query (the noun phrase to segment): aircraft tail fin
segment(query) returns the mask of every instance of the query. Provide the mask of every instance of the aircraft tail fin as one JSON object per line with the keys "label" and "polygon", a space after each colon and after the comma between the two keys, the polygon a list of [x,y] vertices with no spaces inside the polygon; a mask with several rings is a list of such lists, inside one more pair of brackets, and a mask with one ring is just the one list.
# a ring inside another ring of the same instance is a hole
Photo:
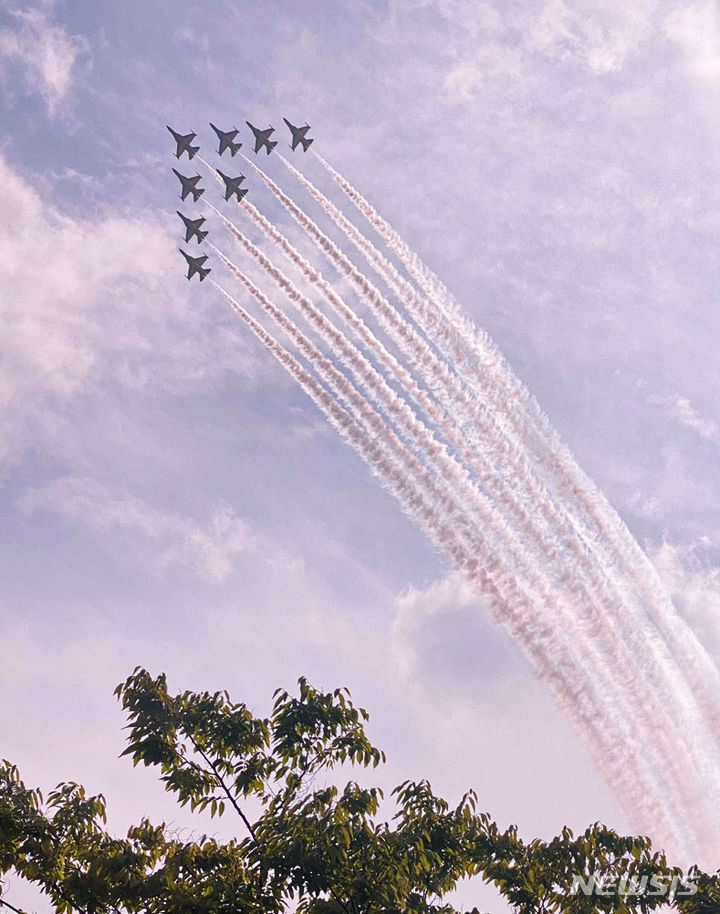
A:
{"label": "aircraft tail fin", "polygon": [[208,235],[209,234],[208,230],[204,230],[206,231],[199,231],[197,232],[198,238],[198,243],[202,242]]}
{"label": "aircraft tail fin", "polygon": [[201,283],[204,280],[211,270],[211,268],[203,268],[201,267],[197,269],[199,269],[200,279]]}
{"label": "aircraft tail fin", "polygon": [[276,146],[278,141],[269,141],[268,139],[267,148],[267,153],[269,154],[274,147]]}
{"label": "aircraft tail fin", "polygon": [[193,158],[195,154],[199,152],[200,148],[199,146],[189,146],[188,149],[188,155],[189,159]]}
{"label": "aircraft tail fin", "polygon": [[193,192],[195,202],[196,201],[197,201],[202,194],[204,194],[205,190],[204,188],[195,188]]}
{"label": "aircraft tail fin", "polygon": [[303,146],[303,150],[306,152],[311,144],[314,142],[314,138],[302,138],[301,142]]}

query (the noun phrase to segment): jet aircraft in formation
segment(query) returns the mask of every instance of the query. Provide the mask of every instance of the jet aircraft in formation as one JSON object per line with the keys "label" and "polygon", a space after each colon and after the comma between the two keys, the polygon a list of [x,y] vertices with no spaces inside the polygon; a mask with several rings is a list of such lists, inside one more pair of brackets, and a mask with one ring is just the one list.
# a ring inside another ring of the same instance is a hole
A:
{"label": "jet aircraft in formation", "polygon": [[197,135],[193,132],[187,135],[181,135],[168,126],[166,127],[174,138],[177,145],[175,156],[179,159],[184,151],[187,153],[189,159],[192,159],[195,154],[199,151],[199,146],[190,145]]}
{"label": "jet aircraft in formation", "polygon": [[198,188],[197,186],[200,179],[200,175],[189,177],[183,175],[173,168],[173,171],[181,182],[181,199],[185,200],[188,195],[192,194],[195,203],[204,192],[204,188]]}
{"label": "jet aircraft in formation", "polygon": [[241,189],[240,184],[245,180],[245,176],[242,174],[236,177],[232,178],[226,175],[217,168],[217,174],[221,177],[225,184],[225,199],[227,202],[234,193],[239,203],[248,191],[247,188]]}
{"label": "jet aircraft in formation", "polygon": [[203,265],[208,258],[208,255],[203,255],[196,257],[191,256],[181,249],[178,249],[185,259],[188,265],[187,279],[190,281],[193,275],[198,274],[201,282],[203,281],[210,272],[210,268],[204,268]]}
{"label": "jet aircraft in formation", "polygon": [[218,151],[219,155],[223,155],[224,151],[229,149],[231,156],[235,156],[241,147],[242,143],[234,141],[239,131],[235,128],[229,131],[223,131],[210,122],[209,124],[216,134],[219,140],[219,147]]}
{"label": "jet aircraft in formation", "polygon": [[246,123],[253,133],[255,138],[255,145],[254,150],[256,154],[264,147],[268,156],[277,143],[277,141],[270,141],[270,135],[274,132],[274,128],[271,126],[263,130],[257,128],[248,121]]}
{"label": "jet aircraft in formation", "polygon": [[311,127],[307,124],[302,127],[297,127],[287,120],[289,119],[282,117],[287,126],[290,130],[292,135],[291,148],[294,152],[299,143],[303,147],[303,151],[307,151],[309,147],[313,142],[313,138],[307,138],[307,133]]}
{"label": "jet aircraft in formation", "polygon": [[186,243],[189,243],[192,237],[196,237],[198,245],[209,235],[207,230],[201,231],[202,224],[206,221],[205,217],[201,217],[193,220],[189,218],[179,211],[176,211],[178,216],[180,217],[185,226],[186,233],[185,238]]}
{"label": "jet aircraft in formation", "polygon": [[[226,132],[209,123],[219,141],[218,154],[222,156],[227,149],[233,158],[243,145],[236,139],[239,132],[236,127]],[[191,145],[197,134],[192,132],[184,136],[166,125],[176,144],[175,155],[179,160],[184,152],[191,160],[199,151],[201,147]],[[185,242],[189,243],[194,237],[199,245],[208,236],[208,231],[200,229],[206,220],[203,216],[193,220],[177,210],[177,213],[185,226]],[[271,126],[263,130],[246,121],[254,136],[254,150],[256,154],[264,148],[268,156],[278,143],[270,139],[275,129]],[[181,183],[181,199],[184,200],[192,194],[193,201],[197,202],[204,192],[204,188],[199,187],[200,175],[189,177],[182,174],[173,167],[173,171]],[[230,177],[218,169],[217,172],[225,184],[225,201],[235,196],[239,203],[249,190],[240,186],[246,176]],[[291,132],[291,148],[293,152],[300,144],[305,152],[313,142],[313,138],[306,136],[311,127],[306,123],[302,128],[294,125],[286,118],[282,118]],[[188,264],[188,280],[197,274],[202,282],[210,272],[210,267],[203,267],[209,255],[193,257],[183,250],[179,249]]]}
{"label": "jet aircraft in formation", "polygon": [[[211,127],[217,136],[219,141],[218,154],[223,155],[225,151],[229,150],[231,156],[235,156],[243,144],[235,140],[239,132],[237,128],[227,131],[222,130],[210,122]],[[272,125],[265,129],[261,129],[246,121],[254,137],[254,150],[256,154],[264,148],[268,156],[278,143],[269,139],[274,132]],[[295,126],[286,118],[282,117],[291,133],[291,148],[294,152],[298,145],[302,145],[303,151],[307,151],[314,139],[307,136],[310,127],[307,123],[301,127]],[[177,148],[175,155],[179,159],[185,151],[190,159],[198,152],[200,147],[191,145],[197,135],[193,132],[186,135],[181,135],[167,125],[168,130],[176,141]]]}

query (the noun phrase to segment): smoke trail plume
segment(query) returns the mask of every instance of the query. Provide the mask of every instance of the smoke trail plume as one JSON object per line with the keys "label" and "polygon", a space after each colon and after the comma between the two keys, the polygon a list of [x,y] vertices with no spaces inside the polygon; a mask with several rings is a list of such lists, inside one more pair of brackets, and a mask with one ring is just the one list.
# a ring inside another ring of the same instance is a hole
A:
{"label": "smoke trail plume", "polygon": [[[382,419],[347,387],[347,382],[292,325],[234,265],[218,252],[227,266],[292,338],[330,386],[333,393],[348,403],[350,412],[357,411],[355,420],[348,420],[348,407],[342,409],[267,332],[242,309],[238,311],[245,322],[301,384],[339,430],[371,465],[399,499],[410,516],[414,518],[451,557],[455,566],[466,574],[480,594],[489,599],[493,611],[518,639],[571,717],[596,746],[605,746],[607,767],[635,798],[636,805],[645,810],[650,822],[663,821],[664,813],[641,769],[629,777],[632,767],[618,761],[614,736],[604,727],[595,702],[585,693],[583,685],[569,683],[563,672],[574,665],[574,659],[562,645],[550,645],[548,628],[534,619],[538,608],[531,596],[519,590],[514,580],[505,574],[490,544],[477,529],[470,528],[444,491],[430,485],[428,497],[427,476],[423,467],[388,428],[382,428]],[[225,291],[220,290],[237,311],[240,307]],[[477,558],[480,553],[485,559],[483,568]]]}
{"label": "smoke trail plume", "polygon": [[[502,421],[503,415],[511,411],[511,402],[507,397],[509,390],[523,391],[485,335],[480,333],[461,315],[456,318],[456,309],[444,308],[445,314],[450,314],[448,326],[442,327],[430,306],[398,272],[388,259],[303,175],[283,156],[278,157],[340,228],[389,286],[429,339],[444,341],[446,345],[441,347],[447,356],[458,358],[469,348],[467,341],[462,341],[463,335],[472,337],[472,373],[484,401],[499,402],[498,390],[502,391],[499,425],[505,437],[519,446],[524,435],[518,435]],[[450,297],[441,282],[435,278],[364,198],[323,159],[317,156],[334,178],[379,231],[394,252],[429,295]],[[525,483],[536,507],[549,508],[567,536],[575,538],[579,532],[572,516],[582,512],[582,505],[571,504],[568,516],[557,510],[554,502],[561,504],[567,496],[554,492],[552,503],[543,497],[545,493],[536,482],[531,468],[526,466]],[[603,564],[610,581],[615,570],[613,558],[592,533],[585,537],[595,560]],[[607,582],[595,574],[595,586],[604,600],[609,599]],[[672,660],[665,647],[656,645],[664,662]],[[637,638],[637,629],[630,627],[623,637]],[[552,488],[554,479],[545,479],[545,484]],[[496,372],[487,370],[497,360]],[[595,569],[586,564],[586,569],[591,575]],[[555,453],[563,446],[555,443]],[[618,595],[622,596],[621,588],[616,588]],[[471,422],[474,416],[466,416]]]}
{"label": "smoke trail plume", "polygon": [[[535,434],[544,446],[544,460],[558,482],[559,497],[575,497],[586,513],[586,519],[599,540],[608,542],[608,551],[624,561],[621,568],[628,580],[634,581],[638,595],[644,600],[679,668],[689,680],[714,732],[720,732],[720,672],[687,624],[676,612],[653,566],[617,514],[576,463],[568,448],[564,445],[535,400],[512,373],[485,333],[481,333],[463,316],[446,287],[422,262],[364,197],[319,155],[314,153],[325,169],[376,230],[431,301],[437,305],[440,318],[436,328],[444,321],[456,335],[453,348],[459,359],[462,369],[477,377],[477,365],[492,367],[503,380],[502,395],[521,402],[529,418],[535,425]],[[534,431],[521,413],[516,422],[519,433]]]}
{"label": "smoke trail plume", "polygon": [[[579,469],[532,398],[513,377],[494,347],[448,304],[449,294],[355,189],[323,160],[320,161],[374,226],[436,307],[436,316],[428,321],[427,310],[416,320],[427,321],[426,334],[443,342],[445,352],[459,362],[459,368],[480,384],[488,399],[514,423],[509,432],[518,440],[534,437],[541,447],[538,457],[550,472],[549,484],[559,505],[567,511],[592,552],[618,577],[618,566],[627,555],[622,570],[625,579],[634,579],[664,638],[660,640],[654,627],[647,626],[637,592],[627,605],[628,614],[616,616],[618,625],[635,643],[635,649],[654,652],[656,662],[649,667],[654,688],[662,689],[666,699],[678,706],[677,716],[691,731],[689,743],[704,743],[702,766],[706,779],[715,783],[714,796],[718,796],[717,748],[707,727],[700,721],[691,689],[715,731],[720,711],[719,672],[695,637],[670,604],[645,556],[610,506]],[[361,234],[303,177],[290,164],[286,163],[329,213],[398,295],[406,294],[402,304],[418,304],[416,293],[407,294],[407,283]]]}
{"label": "smoke trail plume", "polygon": [[[453,444],[456,453],[459,453],[465,466],[472,465],[469,460],[469,456],[467,446],[462,444],[458,444],[457,429],[453,430],[453,424],[449,419],[446,404],[451,408],[458,405],[456,402],[460,394],[457,384],[457,378],[452,367],[447,366],[431,353],[431,357],[435,359],[437,363],[432,367],[437,369],[441,375],[441,379],[439,385],[437,382],[437,376],[431,376],[427,382],[431,395],[427,396],[415,381],[413,376],[385,349],[386,355],[383,355],[383,347],[368,328],[354,314],[346,305],[344,310],[340,307],[338,301],[333,301],[327,296],[327,288],[324,292],[325,296],[336,310],[361,338],[367,347],[374,355],[378,357],[387,373],[395,380],[399,376],[397,369],[400,369],[404,374],[401,378],[401,382],[412,399],[421,406],[425,413],[447,441]],[[396,341],[399,340],[405,347],[403,351],[407,354],[409,352],[413,355],[416,360],[415,362],[412,357],[408,360],[417,368],[423,366],[423,360],[417,356],[422,356],[422,347],[427,346],[426,340],[417,335],[417,330],[414,337],[399,318],[396,312],[394,318],[392,306],[387,305],[389,310],[383,310],[386,303],[382,298],[374,300],[376,318],[380,312],[379,322],[388,333],[388,327],[391,332],[389,333]],[[428,308],[422,296],[416,296],[413,290],[414,299],[419,303],[417,306],[420,311],[420,320],[416,320],[420,329],[428,340],[432,341],[434,331],[428,332],[428,325],[433,319],[433,313],[432,308]],[[352,280],[354,279],[355,283],[367,297],[372,298],[376,291],[363,275],[347,261],[346,265],[341,262],[341,268],[346,270],[345,274]],[[324,240],[331,245],[333,244],[324,236],[316,236],[315,240],[326,253],[331,253],[336,264],[338,266],[337,249],[333,253],[332,248],[323,245]],[[468,360],[462,356],[464,351],[461,345],[454,343],[452,351],[449,353],[461,363]],[[658,817],[662,814],[656,808],[652,808],[652,802],[646,802],[643,807],[650,813],[650,821],[658,821]],[[246,208],[254,220],[260,225],[258,218],[264,219],[251,204]],[[408,453],[399,452],[400,456],[396,458],[401,466],[411,458],[415,459],[412,454]],[[472,529],[467,528],[467,522],[463,529],[464,531],[463,536],[471,543],[475,542]],[[402,425],[401,418],[406,416],[404,410],[401,406],[400,409],[393,414],[397,425]],[[363,373],[366,369],[366,365],[356,365],[356,373],[359,383],[362,383]],[[306,276],[322,288],[322,282],[329,288],[329,284],[315,271],[316,275],[314,281],[310,276]],[[493,439],[489,443],[485,451],[489,454],[496,453],[497,441]],[[464,478],[462,481],[456,479],[454,484],[460,489],[468,484]],[[510,459],[508,466],[515,472],[518,467],[516,460]],[[449,386],[454,382],[450,378],[455,378],[455,386],[451,391],[451,395],[447,396],[446,385]],[[441,323],[447,326],[448,320],[443,309],[441,307],[439,312],[443,315]],[[427,477],[427,472],[425,467],[421,463],[420,467],[422,471],[420,478]],[[441,465],[443,465],[438,453],[431,454],[432,460],[435,461],[439,460]],[[591,726],[586,720],[583,725],[586,733],[591,731]],[[303,224],[301,220],[303,216],[307,220],[305,229],[310,221],[297,207],[298,212],[301,214],[301,219],[297,219]],[[474,551],[474,544],[470,549],[471,560],[474,555],[482,554]],[[562,694],[562,688],[555,684],[553,687],[558,694]],[[431,293],[438,295],[437,288],[427,286]],[[566,683],[565,702],[569,701],[571,696],[567,691],[567,685]],[[577,722],[578,716],[577,708],[571,714]],[[338,389],[335,389],[335,395],[343,399],[343,396]],[[642,780],[642,772],[635,775],[636,783],[638,779]],[[425,397],[425,402],[423,403],[418,399],[418,394]],[[607,746],[607,739],[603,740],[599,740],[598,743]],[[641,799],[635,798],[638,805],[642,807],[643,803]],[[407,298],[411,298],[405,286],[404,293]],[[504,505],[509,514],[512,510],[509,505]],[[403,286],[397,286],[393,291],[397,294],[396,288],[403,291]],[[416,441],[417,448],[421,447],[419,437]],[[498,387],[502,387],[503,379],[499,378],[499,382]],[[553,533],[552,529],[548,527],[546,533]],[[511,458],[514,456],[506,451],[506,455]],[[299,263],[296,257],[294,261],[297,267]],[[353,276],[351,271],[354,269],[357,275]],[[408,429],[407,424],[403,428],[406,433]],[[456,334],[455,330],[451,328],[451,334]],[[209,164],[202,160],[205,165],[210,168]],[[437,469],[432,470],[437,477]],[[428,406],[430,410],[435,409],[434,413],[428,411]],[[492,485],[492,480],[489,480],[488,486]],[[427,366],[424,366],[424,371],[428,371]],[[448,372],[443,378],[443,372]],[[465,403],[463,408],[467,408],[467,403]],[[399,277],[399,274],[395,270],[395,274]],[[514,520],[518,520],[517,513]],[[310,270],[314,269],[308,264]],[[275,238],[276,243],[279,243],[277,238]],[[533,650],[528,650],[531,655]],[[465,369],[467,366],[459,366]],[[356,402],[356,408],[360,406]],[[637,785],[634,792],[637,793]],[[444,494],[439,491],[438,495]],[[540,539],[535,542],[541,543]],[[556,552],[555,556],[557,559],[558,555]],[[253,210],[256,215],[253,217]],[[433,398],[433,393],[435,396],[435,401]],[[404,447],[400,441],[400,446]],[[432,463],[429,468],[433,468]],[[573,518],[574,523],[577,518]],[[465,449],[460,450],[461,446]],[[555,629],[558,627],[556,622]],[[290,256],[287,250],[285,252]],[[340,342],[336,339],[336,343]],[[502,431],[502,427],[498,430]],[[437,467],[437,463],[433,465]]]}
{"label": "smoke trail plume", "polygon": [[[559,517],[552,498],[542,480],[537,480],[520,438],[509,433],[503,420],[504,412],[489,412],[484,401],[466,388],[444,362],[438,358],[411,325],[401,319],[375,286],[367,280],[338,248],[298,206],[264,172],[248,159],[251,166],[320,248],[357,287],[363,299],[374,311],[384,330],[393,337],[417,369],[421,371],[426,382],[461,425],[473,424],[486,440],[492,442],[490,453],[495,458],[495,477],[502,481],[504,473],[497,465],[497,455],[502,457],[504,468],[521,477],[535,509],[539,508],[544,522],[552,524],[547,514]],[[633,669],[631,653],[655,651],[659,663],[671,663],[672,659],[665,644],[660,641],[652,629],[626,625],[621,633],[613,629],[611,633],[621,651],[629,641],[631,666],[623,665],[624,670]],[[656,688],[665,690],[664,701],[683,703],[679,711],[682,720],[692,721],[696,715],[693,709],[694,701],[681,677],[670,688],[666,677],[658,676],[652,684]],[[643,706],[653,710],[652,719],[656,722],[665,716],[663,704],[654,699],[653,690],[643,683],[644,673],[636,676],[633,688],[643,696]],[[606,605],[612,573],[611,565],[605,562],[605,574],[595,574],[595,586],[599,588],[601,602],[597,608],[598,613]],[[574,517],[571,522],[564,524],[565,546],[577,538],[578,518]],[[623,625],[624,615],[604,616],[596,613],[595,618],[602,624],[613,618],[612,628],[617,629]],[[566,564],[556,550],[549,555],[556,567],[562,571]],[[577,555],[580,562],[588,544],[593,547],[592,537],[587,543],[579,545]],[[563,586],[571,585],[571,579],[564,574],[557,583]],[[547,542],[543,558],[548,559]],[[488,393],[485,381],[482,394]],[[652,670],[662,670],[657,664]]]}
{"label": "smoke trail plume", "polygon": [[[316,359],[317,355],[308,348],[308,341],[300,339],[298,337],[296,328],[293,328],[284,316],[276,309],[269,307],[269,303],[258,294],[258,290],[254,288],[244,276],[238,273],[237,269],[225,259],[223,255],[220,255],[230,268],[244,283],[262,303],[264,308],[270,312],[273,317],[283,328],[286,332],[290,332],[292,338],[301,345],[303,353],[310,358]],[[565,663],[559,667],[567,673],[574,670],[577,676],[579,665],[576,658],[566,658]],[[536,599],[543,595],[543,589],[540,583],[534,582],[537,589]],[[545,588],[544,594],[544,598],[552,607],[552,601]],[[327,373],[330,370],[326,362],[324,368],[324,380],[328,380]],[[589,669],[590,666],[590,657],[586,656],[582,660]],[[336,384],[336,392],[343,397],[347,396],[345,391],[338,390],[338,385]],[[612,751],[616,754],[618,753],[617,743]],[[345,383],[343,378],[340,376],[341,382],[340,386]],[[444,466],[444,471],[448,470],[447,462]],[[677,831],[681,827],[676,824],[675,827]],[[626,760],[626,764],[630,764],[632,760]],[[629,736],[626,729],[625,735],[627,739]],[[618,731],[623,728],[618,724]],[[434,457],[439,456],[436,450]],[[250,243],[246,241],[246,249]],[[576,680],[574,688],[578,688]],[[406,457],[408,456],[407,452],[404,452]],[[487,517],[482,520],[488,521]],[[392,407],[389,412],[393,412]],[[467,498],[467,492],[464,497]],[[532,574],[529,579],[532,580]],[[385,406],[387,409],[387,402]]]}

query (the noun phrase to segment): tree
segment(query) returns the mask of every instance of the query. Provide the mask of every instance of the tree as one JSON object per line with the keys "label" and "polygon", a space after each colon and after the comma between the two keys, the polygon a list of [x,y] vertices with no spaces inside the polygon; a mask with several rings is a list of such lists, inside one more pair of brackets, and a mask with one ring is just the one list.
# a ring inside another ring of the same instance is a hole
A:
{"label": "tree", "polygon": [[[331,771],[346,764],[374,768],[386,760],[384,754],[370,743],[364,728],[368,713],[354,706],[346,689],[323,693],[301,678],[297,698],[278,689],[270,718],[256,718],[244,704],[232,702],[227,692],[170,694],[164,674],[155,678],[139,667],[115,691],[129,717],[127,754],[137,764],[156,767],[167,790],[193,810],[217,816],[232,812],[242,824],[242,837],[224,844],[206,836],[186,842],[144,819],[121,839],[106,832],[105,801],[73,783],[61,784],[44,799],[39,790],[26,788],[16,767],[6,761],[0,769],[0,876],[11,872],[40,887],[60,914],[265,914],[295,910],[303,914],[455,914],[456,909],[443,900],[461,879],[481,874],[522,914],[549,912],[644,912],[659,908],[670,897],[651,888],[675,882],[679,893],[697,883],[695,894],[675,898],[675,907],[689,914],[720,911],[719,878],[692,870],[685,879],[643,838],[625,838],[597,823],[578,837],[566,829],[554,841],[523,843],[514,827],[502,832],[486,813],[476,813],[476,795],[470,790],[455,807],[435,795],[427,781],[405,782],[392,792],[397,810],[389,823],[378,816],[382,792],[351,781],[340,787],[330,781]],[[1,892],[0,907],[22,914]]]}

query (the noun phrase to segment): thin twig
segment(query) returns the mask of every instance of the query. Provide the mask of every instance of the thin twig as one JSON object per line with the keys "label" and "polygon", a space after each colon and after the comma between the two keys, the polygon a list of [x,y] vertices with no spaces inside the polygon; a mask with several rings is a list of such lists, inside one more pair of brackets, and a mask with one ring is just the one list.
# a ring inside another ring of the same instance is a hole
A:
{"label": "thin twig", "polygon": [[4,906],[17,914],[28,914],[23,910],[18,908],[0,898],[0,905]]}

